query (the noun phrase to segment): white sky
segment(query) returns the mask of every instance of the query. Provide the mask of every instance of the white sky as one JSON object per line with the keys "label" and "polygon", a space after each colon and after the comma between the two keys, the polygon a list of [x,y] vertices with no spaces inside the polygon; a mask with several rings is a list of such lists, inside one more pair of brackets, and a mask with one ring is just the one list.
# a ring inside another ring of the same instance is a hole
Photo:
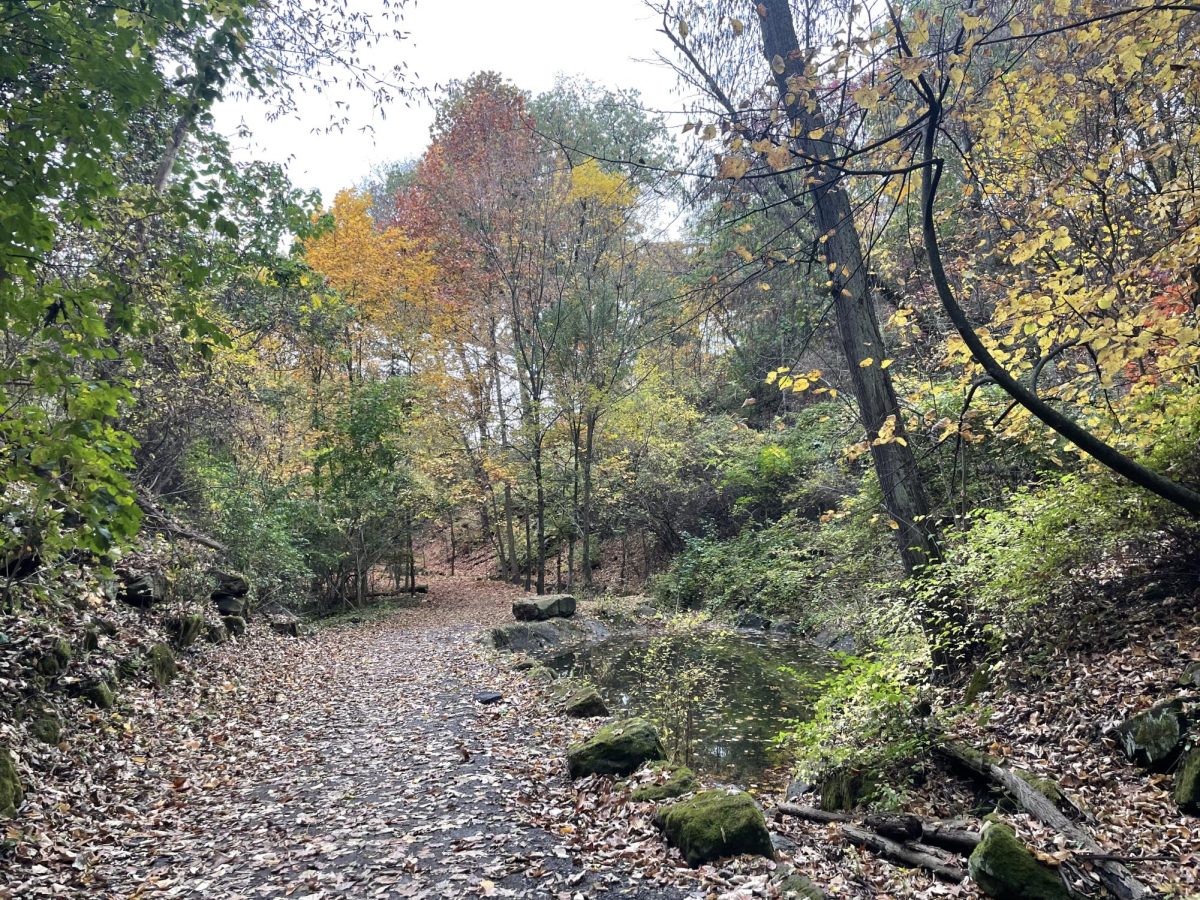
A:
{"label": "white sky", "polygon": [[[399,54],[420,85],[430,87],[483,70],[496,70],[526,91],[537,93],[551,88],[557,74],[580,75],[614,88],[637,88],[648,108],[658,110],[679,109],[674,73],[654,60],[655,52],[670,49],[665,37],[656,31],[661,21],[639,0],[608,0],[585,3],[580,0],[422,0],[405,10],[404,25],[411,37],[403,43],[389,42],[372,52],[374,61],[385,71]],[[246,102],[224,103],[217,111],[217,128],[231,136],[243,121],[253,133],[252,141],[237,143],[238,156],[285,163],[295,186],[319,190],[328,203],[338,189],[356,184],[379,163],[418,157],[426,146],[433,115],[429,107],[392,103],[381,116],[369,95],[336,95],[349,101],[351,125],[344,133],[323,133],[333,115],[334,95],[303,95],[297,115],[270,123],[262,106]],[[374,0],[351,0],[351,5],[375,6]],[[357,130],[369,124],[375,133]]]}

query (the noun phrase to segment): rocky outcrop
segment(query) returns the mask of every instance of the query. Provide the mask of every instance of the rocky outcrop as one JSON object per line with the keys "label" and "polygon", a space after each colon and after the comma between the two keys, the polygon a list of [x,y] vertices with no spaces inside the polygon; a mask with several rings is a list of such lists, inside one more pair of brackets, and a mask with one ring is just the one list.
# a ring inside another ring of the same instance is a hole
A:
{"label": "rocky outcrop", "polygon": [[0,749],[0,816],[9,817],[15,815],[17,809],[23,801],[24,797],[23,787],[12,756],[7,750]]}
{"label": "rocky outcrop", "polygon": [[492,629],[484,633],[482,641],[495,649],[507,652],[534,653],[550,648],[591,639],[600,639],[608,635],[607,628],[591,620],[557,618],[553,620],[509,623]]}
{"label": "rocky outcrop", "polygon": [[570,747],[567,756],[569,775],[574,779],[596,774],[618,776],[629,775],[646,762],[666,760],[666,753],[654,725],[643,719],[634,718],[617,722],[600,729],[590,738]]}
{"label": "rocky outcrop", "polygon": [[118,572],[118,598],[128,605],[140,608],[148,608],[166,599],[168,588],[167,579],[163,573],[156,571],[149,572]]}
{"label": "rocky outcrop", "polygon": [[211,599],[223,616],[233,616],[246,617],[250,585],[247,579],[239,573],[217,570],[211,570],[209,574],[216,580],[216,586],[211,595]]}
{"label": "rocky outcrop", "polygon": [[968,868],[971,877],[986,894],[999,900],[1069,900],[1070,895],[1063,884],[1056,869],[1039,861],[1029,849],[1018,840],[1010,827],[1000,822],[992,822],[985,827],[982,840],[970,856]]}
{"label": "rocky outcrop", "polygon": [[1146,711],[1128,719],[1117,728],[1117,737],[1126,755],[1136,764],[1150,771],[1157,772],[1167,772],[1179,757],[1183,750],[1187,731],[1187,724],[1181,699],[1174,699],[1155,705]]}
{"label": "rocky outcrop", "polygon": [[735,622],[736,627],[749,629],[766,631],[771,629],[772,624],[771,620],[759,614],[748,611],[743,611],[736,617]]}
{"label": "rocky outcrop", "polygon": [[239,637],[245,634],[247,625],[245,619],[239,616],[226,616],[222,618],[222,622],[229,634],[234,637]]}
{"label": "rocky outcrop", "polygon": [[667,808],[659,818],[668,842],[680,851],[689,865],[695,867],[726,857],[752,854],[774,859],[774,850],[763,814],[751,795],[743,791],[719,789],[700,792]]}
{"label": "rocky outcrop", "polygon": [[182,649],[191,646],[205,630],[205,620],[202,614],[196,613],[168,617],[163,624],[175,647]]}
{"label": "rocky outcrop", "polygon": [[575,615],[577,605],[574,596],[567,594],[534,596],[518,598],[512,602],[513,617],[519,621],[543,621],[555,618],[569,618]]}

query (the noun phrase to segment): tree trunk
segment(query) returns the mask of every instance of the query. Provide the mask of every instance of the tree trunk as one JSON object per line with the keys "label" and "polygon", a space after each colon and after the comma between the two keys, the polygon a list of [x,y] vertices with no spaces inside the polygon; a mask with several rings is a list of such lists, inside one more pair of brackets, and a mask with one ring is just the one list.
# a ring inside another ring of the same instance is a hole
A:
{"label": "tree trunk", "polygon": [[537,570],[536,579],[537,595],[545,594],[545,494],[543,478],[542,442],[540,436],[534,447],[534,466],[536,490],[536,518],[537,522],[536,563]]}
{"label": "tree trunk", "polygon": [[582,587],[585,592],[591,589],[592,582],[592,559],[591,522],[593,486],[592,481],[592,460],[594,444],[594,432],[598,414],[590,410],[586,415],[584,424],[586,428],[582,461],[582,496],[580,525],[582,545]]}
{"label": "tree trunk", "polygon": [[533,569],[532,560],[531,531],[531,519],[527,510],[524,516],[525,550],[525,566],[524,589],[528,593],[531,589],[532,573]]}
{"label": "tree trunk", "polygon": [[450,556],[449,565],[450,570],[449,574],[455,577],[456,552],[455,527],[454,515],[452,511],[449,517]]}
{"label": "tree trunk", "polygon": [[[894,422],[894,437],[904,439],[904,419],[888,372],[879,365],[887,357],[868,281],[868,271],[850,201],[838,172],[818,167],[810,173],[816,182],[813,188],[813,215],[819,232],[824,239],[823,252],[831,277],[831,290],[839,337],[874,463],[889,514],[899,526],[896,535],[903,564],[910,574],[939,556],[929,520],[929,507],[912,448],[893,439],[877,446],[873,443],[890,417]],[[788,116],[798,133],[797,148],[806,159],[837,157],[839,151],[826,141],[806,137],[825,128],[824,116],[819,109],[810,112],[788,85],[788,79],[803,76],[805,68],[788,0],[766,0],[759,7],[765,57],[772,61],[776,56],[784,61],[783,71],[775,75],[777,90]],[[870,357],[872,364],[862,365]]]}
{"label": "tree trunk", "polygon": [[[839,337],[887,511],[894,522],[899,552],[906,571],[912,574],[941,559],[924,486],[912,449],[905,438],[904,418],[888,372],[879,364],[887,356],[871,294],[866,263],[851,203],[839,171],[819,166],[811,170],[813,216],[823,241],[823,254],[830,274],[832,299]],[[765,0],[759,5],[764,54],[769,61],[782,60],[784,66],[772,65],[778,94],[797,135],[796,148],[806,160],[836,158],[841,151],[825,140],[807,136],[823,132],[826,124],[819,107],[811,112],[787,81],[805,75],[805,56],[797,39],[789,0]],[[955,670],[970,653],[971,642],[964,608],[956,598],[947,598],[940,603],[916,611],[931,646],[935,665],[944,675]],[[876,445],[881,429],[891,420],[893,436]]]}

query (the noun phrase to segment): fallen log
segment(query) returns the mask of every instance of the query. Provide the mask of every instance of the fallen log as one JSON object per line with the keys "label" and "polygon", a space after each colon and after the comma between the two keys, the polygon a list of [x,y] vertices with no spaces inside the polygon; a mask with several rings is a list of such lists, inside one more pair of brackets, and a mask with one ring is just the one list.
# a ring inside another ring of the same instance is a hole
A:
{"label": "fallen log", "polygon": [[1149,889],[1140,883],[1127,868],[1105,851],[1094,838],[1073,822],[1044,794],[997,759],[979,751],[951,742],[943,745],[939,752],[958,769],[968,771],[1003,788],[1025,812],[1045,825],[1058,831],[1084,851],[1080,857],[1091,862],[1104,885],[1118,900],[1139,900],[1153,896]]}
{"label": "fallen log", "polygon": [[899,863],[911,868],[922,868],[945,880],[957,883],[962,882],[968,874],[964,868],[952,865],[933,853],[933,848],[925,848],[918,845],[899,843],[876,833],[853,825],[844,824],[839,827],[849,842],[866,849],[891,861]]}
{"label": "fallen log", "polygon": [[[970,823],[960,820],[931,819],[908,814],[873,814],[864,818],[864,825],[882,836],[903,842],[917,840],[930,845],[963,854],[970,854],[982,839],[981,831],[970,827]],[[828,811],[787,803],[777,805],[773,813],[776,819],[787,816],[824,824],[851,824],[856,822],[856,818],[845,813]]]}

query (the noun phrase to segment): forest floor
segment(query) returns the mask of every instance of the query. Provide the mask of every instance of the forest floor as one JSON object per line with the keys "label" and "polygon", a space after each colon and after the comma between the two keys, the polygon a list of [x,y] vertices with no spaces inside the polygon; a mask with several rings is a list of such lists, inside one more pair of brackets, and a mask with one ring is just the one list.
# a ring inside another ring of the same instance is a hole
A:
{"label": "forest floor", "polygon": [[[434,578],[426,602],[413,610],[379,609],[299,639],[276,636],[260,624],[241,642],[200,647],[185,658],[189,674],[164,690],[132,693],[113,711],[97,711],[37,765],[42,776],[6,834],[9,849],[0,868],[0,897],[242,898],[294,897],[431,898],[452,897],[593,898],[773,897],[772,861],[745,858],[691,871],[665,844],[651,820],[654,810],[602,778],[570,783],[563,763],[566,746],[596,726],[555,715],[541,689],[506,667],[478,643],[480,628],[508,620],[515,590],[490,580]],[[1041,773],[1058,777],[1098,813],[1098,838],[1121,852],[1165,857],[1140,872],[1166,894],[1189,895],[1200,872],[1197,833],[1171,806],[1163,784],[1132,771],[1098,742],[1098,735],[1130,706],[1148,706],[1200,637],[1200,624],[1176,609],[1126,622],[1128,643],[1089,655],[1066,653],[1049,690],[1017,703],[1017,694],[985,694],[986,714],[961,723],[963,737]],[[846,845],[826,827],[788,820],[775,826],[796,843],[789,857],[834,897],[980,897],[974,885],[938,883],[924,873],[904,871]],[[916,811],[944,816],[971,799],[947,783],[933,782],[916,798]],[[1017,816],[1019,829],[1049,857],[1058,849],[1054,835]],[[474,695],[488,689],[503,693],[500,704],[480,705]]]}
{"label": "forest floor", "polygon": [[[518,674],[497,668],[476,640],[480,627],[509,619],[513,589],[492,582],[436,578],[423,606],[321,628],[311,638],[285,638],[256,626],[243,641],[198,649],[189,662],[197,676],[128,703],[122,712],[94,712],[90,729],[72,736],[7,837],[16,843],[15,864],[0,875],[0,898],[49,896],[258,898],[263,897],[587,897],[674,898],[725,882],[723,874],[696,875],[665,849],[647,813],[605,822],[604,784],[588,795],[565,779],[564,746],[592,727],[550,715],[538,692]],[[483,689],[503,692],[503,702],[482,706],[473,696]]]}

